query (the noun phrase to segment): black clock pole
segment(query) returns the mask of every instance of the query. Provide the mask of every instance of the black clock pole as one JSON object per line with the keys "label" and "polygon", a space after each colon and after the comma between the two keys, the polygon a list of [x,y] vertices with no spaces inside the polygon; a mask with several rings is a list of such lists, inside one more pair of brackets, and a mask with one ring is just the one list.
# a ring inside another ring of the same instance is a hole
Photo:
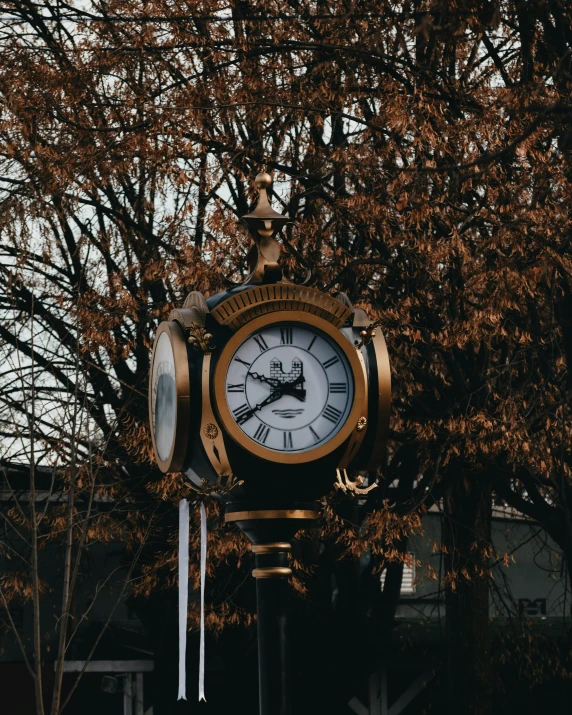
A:
{"label": "black clock pole", "polygon": [[291,544],[283,543],[283,550],[266,552],[267,546],[254,546],[256,568],[252,572],[256,578],[259,666],[259,698],[261,715],[291,715],[290,667],[287,625],[288,575],[288,552]]}
{"label": "black clock pole", "polygon": [[288,578],[293,574],[288,564],[288,556],[291,548],[290,539],[302,528],[313,525],[316,517],[316,505],[312,503],[292,504],[284,509],[284,505],[232,503],[227,506],[225,518],[227,522],[235,522],[251,541],[255,560],[253,575],[256,579],[259,670],[259,693],[260,715],[292,715],[287,617],[287,606],[289,591]]}

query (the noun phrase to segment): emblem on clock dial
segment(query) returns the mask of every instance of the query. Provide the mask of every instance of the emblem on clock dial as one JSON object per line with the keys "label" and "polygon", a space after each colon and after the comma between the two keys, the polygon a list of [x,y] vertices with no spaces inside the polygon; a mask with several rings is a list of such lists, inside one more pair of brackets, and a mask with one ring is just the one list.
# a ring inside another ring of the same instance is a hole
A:
{"label": "emblem on clock dial", "polygon": [[[346,424],[355,404],[356,390],[356,368],[362,381],[361,369],[353,348],[344,335],[327,327],[299,321],[278,321],[260,318],[264,324],[254,329],[240,331],[217,370],[216,388],[219,411],[233,437],[243,443],[246,436],[260,449],[251,449],[262,455],[266,450],[291,456],[287,460],[273,458],[277,461],[302,461],[307,453],[330,446],[334,448],[339,434],[353,428]],[[318,325],[324,322],[312,316]]]}

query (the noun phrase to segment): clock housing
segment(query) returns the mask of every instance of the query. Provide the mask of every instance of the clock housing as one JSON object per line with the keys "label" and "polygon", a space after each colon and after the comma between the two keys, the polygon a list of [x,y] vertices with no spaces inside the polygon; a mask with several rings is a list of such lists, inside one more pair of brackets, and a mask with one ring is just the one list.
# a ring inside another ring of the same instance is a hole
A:
{"label": "clock housing", "polygon": [[[390,403],[390,378],[387,352],[381,332],[360,348],[361,335],[370,322],[362,311],[352,308],[348,302],[310,287],[280,284],[235,287],[206,299],[196,291],[159,326],[153,351],[149,403],[155,458],[162,472],[181,471],[196,489],[214,494],[225,501],[274,503],[295,494],[300,501],[317,499],[331,489],[338,469],[375,471],[380,466],[387,434]],[[175,429],[170,446],[161,443],[170,439],[157,430],[157,396],[152,393],[164,373],[163,383],[174,377],[176,398],[174,412],[161,408],[164,431],[168,432],[174,419]],[[272,396],[276,397],[242,425],[233,413],[246,403],[249,410]],[[238,374],[229,368],[235,357],[243,358],[258,377],[247,377],[248,367]],[[158,347],[167,341],[173,354],[172,367],[163,366]],[[255,337],[264,339],[268,347],[261,349]],[[277,379],[286,387],[275,390]],[[302,363],[297,375],[296,359]]]}

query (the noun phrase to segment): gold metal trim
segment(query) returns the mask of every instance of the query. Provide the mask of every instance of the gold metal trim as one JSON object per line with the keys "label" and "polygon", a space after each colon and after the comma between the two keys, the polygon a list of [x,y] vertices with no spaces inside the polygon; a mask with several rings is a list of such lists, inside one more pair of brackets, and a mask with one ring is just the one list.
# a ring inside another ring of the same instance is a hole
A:
{"label": "gold metal trim", "polygon": [[221,430],[216,419],[212,408],[210,394],[210,380],[211,358],[210,353],[203,356],[201,383],[202,381],[202,399],[201,422],[200,433],[202,444],[211,465],[219,477],[224,476],[230,476],[232,472],[223,439]]}
{"label": "gold metal trim", "polygon": [[254,318],[267,313],[273,313],[278,310],[295,310],[317,316],[338,328],[342,327],[352,313],[352,309],[333,297],[318,290],[307,287],[284,284],[265,285],[242,291],[225,300],[212,310],[211,315],[221,324],[235,330],[244,325]]}
{"label": "gold metal trim", "polygon": [[[162,472],[173,472],[178,471],[182,468],[187,449],[190,423],[190,383],[188,357],[184,332],[178,323],[174,321],[164,321],[159,326],[155,337],[150,368],[148,395],[148,406],[153,450],[156,462]],[[160,337],[164,332],[168,333],[173,352],[175,369],[176,404],[175,423],[175,435],[170,453],[166,460],[161,460],[157,451],[153,426],[152,403],[152,388],[153,370],[156,346]]]}
{"label": "gold metal trim", "polygon": [[[367,398],[366,381],[363,363],[348,338],[329,322],[316,315],[287,310],[283,310],[260,316],[238,330],[224,347],[215,369],[214,380],[215,403],[221,422],[232,439],[251,453],[267,461],[288,464],[298,464],[314,461],[329,454],[343,444],[355,428],[359,418],[367,408]],[[350,365],[354,380],[354,401],[348,417],[338,432],[327,442],[311,450],[304,452],[292,454],[275,451],[261,445],[244,433],[236,423],[227,405],[225,389],[228,366],[235,352],[248,335],[270,324],[274,325],[280,322],[296,322],[313,326],[325,333],[335,341],[344,353]],[[269,288],[279,288],[282,286],[269,286]],[[364,430],[359,437],[366,435]]]}
{"label": "gold metal trim", "polygon": [[290,577],[292,574],[292,570],[287,567],[278,567],[271,567],[257,568],[253,569],[252,573],[253,577],[258,578],[287,577]]}
{"label": "gold metal trim", "polygon": [[275,553],[286,552],[291,550],[291,544],[287,542],[276,542],[274,543],[252,545],[251,548],[252,552],[256,554],[266,554]]}
{"label": "gold metal trim", "polygon": [[378,390],[378,402],[377,425],[375,439],[373,443],[373,450],[365,469],[369,470],[377,469],[380,465],[386,445],[388,435],[391,407],[391,375],[389,358],[386,343],[381,330],[377,330],[372,340],[377,366]]}
{"label": "gold metal trim", "polygon": [[292,509],[272,509],[268,510],[251,510],[225,513],[225,523],[238,521],[264,519],[316,519],[317,514],[314,510]]}
{"label": "gold metal trim", "polygon": [[361,414],[357,419],[345,452],[337,468],[343,469],[347,467],[358,452],[367,432],[368,416],[368,396],[369,392],[368,375],[363,355],[360,349],[355,352],[359,360],[362,369],[366,387],[365,394],[362,405]]}

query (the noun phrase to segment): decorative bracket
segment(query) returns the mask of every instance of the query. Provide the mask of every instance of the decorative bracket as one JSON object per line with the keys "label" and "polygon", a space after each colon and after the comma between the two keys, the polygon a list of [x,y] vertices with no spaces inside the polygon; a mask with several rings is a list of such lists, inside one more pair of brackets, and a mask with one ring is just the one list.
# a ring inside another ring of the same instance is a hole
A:
{"label": "decorative bracket", "polygon": [[190,482],[188,482],[188,486],[196,493],[205,498],[212,495],[223,496],[231,492],[236,487],[240,486],[244,483],[243,480],[238,480],[234,475],[230,474],[231,475],[220,475],[214,485],[209,486],[207,479],[201,479],[201,488],[196,487]]}
{"label": "decorative bracket", "polygon": [[360,333],[361,341],[355,341],[354,343],[356,350],[360,350],[364,346],[369,344],[373,339],[376,335],[376,328],[380,326],[381,321],[378,320],[366,326]]}
{"label": "decorative bracket", "polygon": [[333,487],[352,497],[366,495],[378,486],[377,481],[367,487],[360,486],[365,482],[364,478],[360,474],[355,480],[351,480],[348,476],[346,469],[336,469],[336,481]]}

